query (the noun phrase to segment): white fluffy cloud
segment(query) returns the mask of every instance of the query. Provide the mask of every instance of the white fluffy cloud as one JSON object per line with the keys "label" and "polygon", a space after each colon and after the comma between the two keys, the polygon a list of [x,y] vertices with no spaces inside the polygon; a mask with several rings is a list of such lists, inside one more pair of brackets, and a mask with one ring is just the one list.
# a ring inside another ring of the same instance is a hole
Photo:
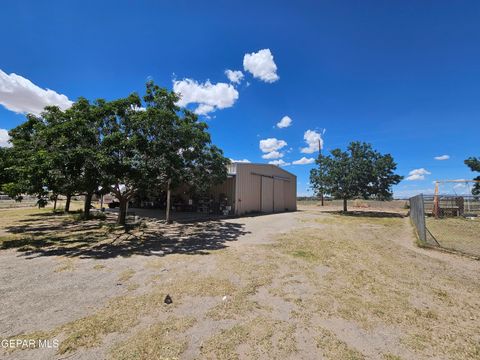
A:
{"label": "white fluffy cloud", "polygon": [[263,159],[278,159],[284,156],[285,155],[277,150],[279,150],[286,146],[288,144],[283,140],[279,140],[275,138],[267,138],[269,139],[264,139],[259,141],[259,147],[264,154],[262,156]]}
{"label": "white fluffy cloud", "polygon": [[181,98],[176,104],[183,107],[189,104],[198,104],[198,105],[194,112],[200,115],[205,115],[218,109],[228,108],[234,105],[234,104],[239,97],[239,93],[231,84],[223,83],[212,84],[209,80],[204,83],[200,83],[192,79],[185,79],[183,80],[175,80],[173,83],[173,91],[181,96]]}
{"label": "white fluffy cloud", "polygon": [[287,145],[287,144],[288,143],[283,140],[279,140],[275,138],[269,138],[265,139],[259,141],[259,147],[263,153],[268,153],[279,150]]}
{"label": "white fluffy cloud", "polygon": [[448,155],[440,155],[442,156],[437,156],[433,158],[436,160],[442,161],[450,159],[450,156]]}
{"label": "white fluffy cloud", "polygon": [[10,136],[9,138],[8,130],[4,129],[0,129],[0,147],[11,147],[11,145],[9,142]]}
{"label": "white fluffy cloud", "polygon": [[423,168],[418,168],[420,169],[415,169],[409,172],[409,176],[405,179],[411,181],[419,180],[423,180],[425,179],[425,175],[429,175],[432,173],[427,170]]}
{"label": "white fluffy cloud", "polygon": [[242,71],[236,70],[237,71],[228,69],[226,71],[225,69],[225,74],[229,80],[229,81],[233,83],[238,84],[241,82],[244,77],[244,73],[243,75]]}
{"label": "white fluffy cloud", "polygon": [[292,120],[289,116],[285,116],[275,125],[279,128],[285,128],[291,126],[292,122]]}
{"label": "white fluffy cloud", "polygon": [[292,162],[293,165],[300,165],[311,164],[315,162],[315,159],[313,158],[309,158],[303,157],[300,159]]}
{"label": "white fluffy cloud", "polygon": [[304,134],[304,139],[308,146],[300,149],[302,153],[310,154],[314,152],[319,151],[319,145],[321,149],[322,147],[323,149],[323,140],[320,133],[317,132],[312,130],[307,130]]}
{"label": "white fluffy cloud", "polygon": [[274,151],[267,153],[263,155],[262,156],[263,159],[276,159],[281,158],[285,155],[282,153],[277,151]]}
{"label": "white fluffy cloud", "polygon": [[279,76],[277,74],[277,67],[270,49],[263,49],[255,53],[245,54],[243,61],[244,70],[250,72],[254,77],[266,82],[271,83],[279,80]]}
{"label": "white fluffy cloud", "polygon": [[290,165],[290,163],[283,161],[285,160],[279,159],[281,160],[277,160],[269,161],[269,165],[270,164],[278,166],[286,166]]}
{"label": "white fluffy cloud", "polygon": [[34,84],[29,80],[23,77],[13,73],[9,75],[0,69],[0,104],[9,110],[19,113],[27,113],[40,114],[46,106],[55,105],[62,109],[69,108],[72,104],[68,97],[49,89],[44,89]]}
{"label": "white fluffy cloud", "polygon": [[235,160],[231,158],[230,157],[230,161],[233,163],[249,163],[251,162],[247,159]]}

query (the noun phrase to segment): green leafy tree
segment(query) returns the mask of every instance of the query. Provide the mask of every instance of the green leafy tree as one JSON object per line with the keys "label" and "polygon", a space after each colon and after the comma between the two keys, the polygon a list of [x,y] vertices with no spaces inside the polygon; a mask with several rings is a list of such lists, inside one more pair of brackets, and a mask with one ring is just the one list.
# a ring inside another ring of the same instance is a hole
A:
{"label": "green leafy tree", "polygon": [[315,181],[311,181],[311,187],[315,194],[319,195],[321,199],[321,205],[324,206],[325,183],[326,177],[326,173],[325,169],[322,165],[322,160],[323,156],[320,149],[318,158],[316,160],[317,168],[310,169],[310,179]]}
{"label": "green leafy tree", "polygon": [[13,146],[11,151],[11,155],[15,161],[9,169],[13,178],[12,182],[3,185],[3,189],[10,197],[17,197],[23,194],[35,194],[39,199],[39,205],[45,204],[45,199],[48,194],[48,182],[51,165],[51,157],[42,135],[45,130],[45,124],[42,118],[29,114],[26,121],[24,123],[9,131],[10,140]]}
{"label": "green leafy tree", "polygon": [[63,111],[55,106],[46,107],[40,116],[27,115],[27,121],[10,132],[13,146],[12,151],[15,161],[9,169],[10,173],[14,175],[15,180],[3,185],[4,190],[12,196],[24,193],[36,194],[43,200],[38,204],[44,204],[48,193],[52,194],[50,198],[56,202],[57,195],[65,195],[67,199],[65,210],[69,212],[70,200],[73,195],[80,194],[85,195],[85,202],[84,213],[87,218],[90,210],[92,196],[96,192],[101,181],[96,163],[96,157],[98,145],[98,125],[97,107],[89,103],[86,99],[80,98],[70,109]]}
{"label": "green leafy tree", "polygon": [[149,189],[169,190],[180,184],[186,184],[201,193],[227,177],[226,165],[230,161],[224,157],[222,151],[212,144],[206,123],[199,121],[195,114],[176,105],[180,98],[175,94],[148,82],[144,99],[147,108],[142,108],[141,98],[136,94],[113,101],[98,100],[92,104],[88,100],[81,98],[65,111],[53,106],[45,108],[41,116],[27,115],[27,121],[10,132],[13,149],[0,152],[0,184],[10,195],[19,195],[23,193],[36,194],[43,203],[49,193],[53,193],[53,200],[60,194],[67,196],[67,204],[73,194],[85,194],[84,215],[88,217],[93,195],[99,191],[112,193],[121,204],[117,223],[125,224],[128,203],[140,190]]}
{"label": "green leafy tree", "polygon": [[14,177],[11,168],[13,164],[13,159],[12,148],[0,147],[0,190],[2,190],[3,186],[9,183],[14,182]]}
{"label": "green leafy tree", "polygon": [[374,198],[384,200],[391,199],[392,195],[391,187],[401,181],[402,177],[394,173],[396,169],[396,164],[390,154],[383,155],[373,149],[370,144],[358,142],[351,142],[345,152],[340,149],[333,149],[330,156],[321,156],[317,161],[319,168],[311,172],[310,181],[314,190],[318,192],[320,188],[327,194],[339,199],[343,199],[343,210],[347,212],[347,200],[354,198]]}
{"label": "green leafy tree", "polygon": [[84,206],[83,213],[87,219],[90,215],[90,211],[93,195],[102,193],[101,188],[103,181],[101,170],[98,162],[101,151],[101,136],[100,129],[103,111],[102,107],[95,104],[91,104],[87,99],[81,98],[65,111],[68,120],[63,129],[64,137],[64,145],[69,155],[67,163],[71,169],[70,173],[72,177],[70,182],[79,194],[84,195]]}
{"label": "green leafy tree", "polygon": [[145,119],[148,129],[149,162],[151,174],[148,178],[154,181],[153,188],[162,188],[168,191],[180,184],[187,184],[193,190],[199,193],[205,192],[213,185],[225,180],[227,176],[226,166],[229,162],[220,149],[212,144],[207,124],[198,120],[195,114],[185,109],[182,110],[175,105],[179,98],[176,94],[159,87],[152,82],[148,82],[146,90],[145,101],[147,110],[141,114]]}
{"label": "green leafy tree", "polygon": [[55,106],[49,106],[44,109],[39,119],[44,125],[41,132],[36,133],[36,142],[39,148],[34,151],[47,151],[46,165],[49,171],[43,174],[43,180],[45,185],[52,194],[51,198],[54,202],[54,208],[55,210],[58,195],[65,195],[67,199],[65,211],[69,212],[71,196],[77,191],[78,186],[77,181],[79,174],[74,168],[71,150],[75,145],[74,133],[70,131],[71,128],[69,120],[64,111]]}
{"label": "green leafy tree", "polygon": [[[475,157],[471,157],[467,159],[463,162],[474,172],[480,172],[480,158]],[[472,194],[475,195],[480,195],[480,183],[476,183],[473,188],[472,190]],[[480,181],[480,176],[478,176],[473,179]]]}
{"label": "green leafy tree", "polygon": [[136,110],[141,104],[138,94],[133,94],[128,97],[109,102],[102,100],[97,100],[99,123],[99,137],[100,141],[97,154],[98,168],[101,174],[102,188],[107,189],[119,200],[119,209],[118,224],[124,225],[126,220],[126,214],[128,203],[138,190],[148,184],[149,169],[148,142],[146,138],[144,118],[140,111]]}

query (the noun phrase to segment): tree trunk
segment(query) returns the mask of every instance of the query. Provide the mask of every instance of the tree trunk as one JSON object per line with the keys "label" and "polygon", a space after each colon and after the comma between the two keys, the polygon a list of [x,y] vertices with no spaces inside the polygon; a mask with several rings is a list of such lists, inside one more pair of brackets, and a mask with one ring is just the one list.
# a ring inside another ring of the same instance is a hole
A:
{"label": "tree trunk", "polygon": [[69,212],[70,208],[71,198],[72,195],[71,194],[67,194],[66,197],[65,212]]}
{"label": "tree trunk", "polygon": [[324,196],[323,191],[322,189],[321,196],[321,206],[324,206]]}
{"label": "tree trunk", "polygon": [[345,212],[349,211],[347,209],[347,200],[345,197],[343,200],[343,211]]}
{"label": "tree trunk", "polygon": [[84,206],[84,215],[85,219],[88,219],[90,215],[90,211],[93,194],[92,193],[88,193],[85,195]]}
{"label": "tree trunk", "polygon": [[123,198],[119,199],[119,212],[117,220],[117,224],[119,225],[123,225],[123,227],[126,223],[126,219],[127,207],[128,200],[127,199],[122,197]]}
{"label": "tree trunk", "polygon": [[167,224],[171,223],[170,216],[170,207],[171,191],[170,186],[171,188],[171,181],[169,178],[167,185],[168,186],[167,191],[166,211],[166,220]]}
{"label": "tree trunk", "polygon": [[57,203],[58,195],[55,195],[54,200],[54,207],[53,209],[55,213],[57,207]]}

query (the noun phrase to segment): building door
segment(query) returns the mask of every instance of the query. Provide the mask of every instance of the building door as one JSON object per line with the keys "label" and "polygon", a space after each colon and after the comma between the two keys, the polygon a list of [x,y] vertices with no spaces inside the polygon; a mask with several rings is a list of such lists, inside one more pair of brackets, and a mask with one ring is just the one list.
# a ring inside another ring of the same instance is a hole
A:
{"label": "building door", "polygon": [[270,213],[274,212],[274,180],[273,178],[261,176],[261,212]]}
{"label": "building door", "polygon": [[285,199],[284,197],[285,193],[284,189],[285,181],[283,180],[278,179],[274,179],[274,212],[281,212],[285,211]]}

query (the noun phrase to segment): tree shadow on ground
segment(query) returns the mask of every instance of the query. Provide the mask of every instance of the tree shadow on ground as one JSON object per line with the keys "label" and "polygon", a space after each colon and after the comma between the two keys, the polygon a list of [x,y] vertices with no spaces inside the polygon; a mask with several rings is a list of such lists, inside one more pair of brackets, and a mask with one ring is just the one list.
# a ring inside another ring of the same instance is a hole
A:
{"label": "tree shadow on ground", "polygon": [[163,223],[154,221],[145,221],[145,225],[123,229],[114,226],[113,222],[102,222],[94,220],[80,222],[50,221],[45,224],[44,219],[33,220],[27,224],[8,227],[5,231],[15,234],[13,238],[0,242],[0,249],[15,248],[29,259],[42,256],[59,256],[104,259],[137,255],[150,256],[163,256],[171,254],[207,254],[211,251],[222,249],[226,247],[228,242],[235,241],[241,236],[247,234],[243,225],[225,221],[213,220],[187,224],[175,224],[167,225]]}
{"label": "tree shadow on ground", "polygon": [[406,217],[406,214],[396,212],[376,211],[372,210],[366,211],[361,211],[356,210],[350,211],[345,212],[340,210],[328,210],[322,212],[336,215],[356,217],[382,218],[402,218]]}

